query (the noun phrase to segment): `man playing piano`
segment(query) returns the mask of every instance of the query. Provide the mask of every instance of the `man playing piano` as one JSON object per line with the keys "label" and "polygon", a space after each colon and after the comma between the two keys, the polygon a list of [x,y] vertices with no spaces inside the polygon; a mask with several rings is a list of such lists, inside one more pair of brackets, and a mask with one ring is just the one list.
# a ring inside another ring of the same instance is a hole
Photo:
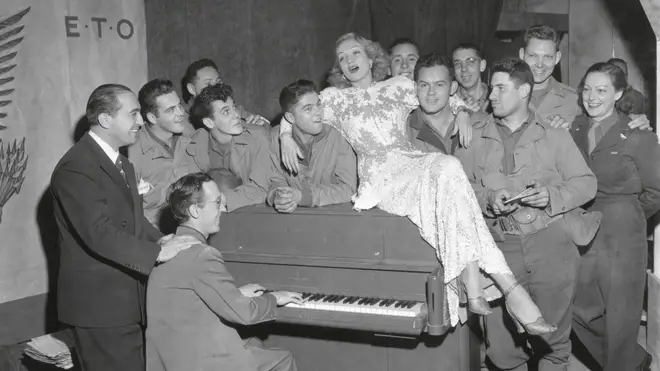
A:
{"label": "man playing piano", "polygon": [[279,137],[271,136],[271,149],[270,153],[273,167],[271,171],[270,186],[266,201],[280,213],[292,213],[298,206],[315,207],[350,202],[352,195],[357,191],[357,160],[354,150],[336,129],[323,124],[323,112],[317,90],[313,82],[306,80],[299,80],[282,89],[279,99],[284,116],[292,125],[293,139],[304,152],[304,158],[299,161],[299,171],[295,173],[287,171],[281,162]]}
{"label": "man playing piano", "polygon": [[148,285],[146,347],[147,371],[229,370],[236,371],[279,371],[296,370],[295,360],[288,350],[263,349],[241,339],[235,329],[226,323],[245,325],[260,323],[274,319],[276,306],[290,303],[301,304],[301,296],[297,293],[276,291],[263,294],[264,288],[258,285],[252,284],[237,288],[231,275],[227,270],[220,252],[206,243],[209,235],[219,231],[220,216],[226,208],[224,197],[211,177],[204,173],[194,173],[182,177],[170,186],[167,198],[168,204],[176,220],[180,223],[176,234],[194,237],[200,242],[181,254],[167,265],[157,266],[151,273]]}

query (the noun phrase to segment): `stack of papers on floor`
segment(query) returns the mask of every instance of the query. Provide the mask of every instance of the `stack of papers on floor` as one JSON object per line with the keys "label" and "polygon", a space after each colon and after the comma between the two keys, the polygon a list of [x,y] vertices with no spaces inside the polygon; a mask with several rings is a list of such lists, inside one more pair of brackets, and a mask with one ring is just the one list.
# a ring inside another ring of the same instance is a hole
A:
{"label": "stack of papers on floor", "polygon": [[28,342],[24,353],[36,360],[47,364],[51,364],[63,369],[69,369],[73,367],[73,364],[70,351],[67,345],[63,342],[49,335],[45,335],[34,339]]}

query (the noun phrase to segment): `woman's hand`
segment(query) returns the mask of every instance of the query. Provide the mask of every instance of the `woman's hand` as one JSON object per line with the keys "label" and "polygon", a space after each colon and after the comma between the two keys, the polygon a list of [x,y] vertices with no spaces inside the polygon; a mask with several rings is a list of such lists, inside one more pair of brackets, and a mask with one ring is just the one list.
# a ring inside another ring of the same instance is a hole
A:
{"label": "woman's hand", "polygon": [[471,143],[473,131],[472,126],[470,115],[464,111],[460,111],[456,117],[456,122],[455,128],[458,132],[460,144],[465,148],[469,147],[470,143]]}
{"label": "woman's hand", "polygon": [[293,139],[291,133],[285,133],[280,136],[280,146],[282,162],[285,168],[293,174],[297,174],[299,169],[298,164],[298,158],[303,159],[304,157],[300,149]]}

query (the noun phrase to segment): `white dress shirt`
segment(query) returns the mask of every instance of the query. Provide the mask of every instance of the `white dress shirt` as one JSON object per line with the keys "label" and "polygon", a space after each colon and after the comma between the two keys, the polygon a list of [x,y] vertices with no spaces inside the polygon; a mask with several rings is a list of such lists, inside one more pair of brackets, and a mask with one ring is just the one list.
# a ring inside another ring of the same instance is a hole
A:
{"label": "white dress shirt", "polygon": [[119,152],[112,148],[107,142],[100,138],[97,134],[90,130],[89,133],[92,138],[93,138],[106,154],[109,157],[113,164],[117,162],[116,161],[119,156]]}

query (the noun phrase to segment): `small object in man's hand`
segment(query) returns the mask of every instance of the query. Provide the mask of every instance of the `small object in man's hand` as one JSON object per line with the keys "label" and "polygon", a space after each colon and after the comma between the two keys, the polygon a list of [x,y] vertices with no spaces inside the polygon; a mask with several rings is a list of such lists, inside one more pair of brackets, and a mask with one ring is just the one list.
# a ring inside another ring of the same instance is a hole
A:
{"label": "small object in man's hand", "polygon": [[516,201],[518,201],[522,199],[535,193],[536,192],[535,187],[529,185],[526,189],[514,196],[504,201],[503,204],[507,205]]}

